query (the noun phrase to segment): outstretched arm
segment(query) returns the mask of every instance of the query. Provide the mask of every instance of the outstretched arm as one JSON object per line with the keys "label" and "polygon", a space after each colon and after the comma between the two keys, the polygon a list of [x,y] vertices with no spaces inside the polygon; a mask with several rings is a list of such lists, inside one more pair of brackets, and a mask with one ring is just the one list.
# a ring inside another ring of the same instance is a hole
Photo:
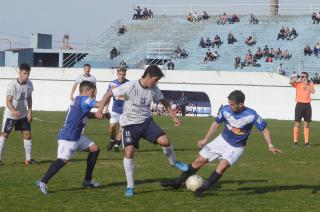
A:
{"label": "outstretched arm", "polygon": [[214,121],[210,127],[206,135],[203,139],[199,140],[197,144],[199,148],[201,148],[206,145],[209,141],[213,139],[213,137],[217,130],[220,124],[215,121]]}
{"label": "outstretched arm", "polygon": [[271,135],[268,129],[266,127],[262,132],[263,135],[266,142],[267,142],[269,150],[274,153],[281,153],[281,150],[276,148],[276,147],[273,146],[272,141]]}
{"label": "outstretched arm", "polygon": [[164,106],[168,112],[175,124],[175,126],[179,126],[181,125],[181,121],[177,118],[174,112],[172,111],[171,106],[167,100],[165,99],[163,99],[159,101],[164,105]]}
{"label": "outstretched arm", "polygon": [[74,97],[73,96],[78,84],[79,83],[75,82],[71,90],[70,99],[72,102],[74,99]]}
{"label": "outstretched arm", "polygon": [[98,110],[95,114],[97,118],[103,118],[103,112],[105,105],[109,104],[109,102],[112,96],[113,95],[111,90],[110,90],[106,92],[101,100],[96,103],[95,108],[98,108]]}

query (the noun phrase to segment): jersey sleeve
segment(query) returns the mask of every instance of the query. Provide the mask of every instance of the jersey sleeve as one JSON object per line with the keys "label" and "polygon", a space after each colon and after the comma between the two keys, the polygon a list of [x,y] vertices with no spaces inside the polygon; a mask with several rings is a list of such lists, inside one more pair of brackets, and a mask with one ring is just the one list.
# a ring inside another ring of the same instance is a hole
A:
{"label": "jersey sleeve", "polygon": [[217,116],[215,120],[218,124],[221,124],[225,119],[223,115],[223,113],[224,107],[220,107],[220,108],[218,112]]}
{"label": "jersey sleeve", "polygon": [[164,99],[164,97],[161,91],[158,86],[155,86],[154,92],[156,92],[154,94],[153,101],[157,103],[162,100]]}
{"label": "jersey sleeve", "polygon": [[96,77],[93,77],[92,82],[95,86],[97,81],[96,78]]}
{"label": "jersey sleeve", "polygon": [[259,131],[263,131],[267,126],[267,122],[260,116],[259,116],[256,112],[254,116],[254,120],[253,122],[255,126]]}
{"label": "jersey sleeve", "polygon": [[80,75],[76,78],[75,82],[79,84],[81,83],[82,79],[81,75]]}
{"label": "jersey sleeve", "polygon": [[7,87],[7,96],[14,96],[15,92],[15,88],[14,83],[10,82]]}
{"label": "jersey sleeve", "polygon": [[84,97],[83,97],[81,101],[81,105],[83,110],[91,110],[95,105],[97,101],[96,100],[86,96]]}
{"label": "jersey sleeve", "polygon": [[296,88],[298,84],[299,83],[295,82],[291,84],[293,88],[294,86]]}
{"label": "jersey sleeve", "polygon": [[112,92],[114,97],[120,97],[127,96],[129,92],[130,92],[133,87],[133,84],[128,82],[129,83],[126,83],[114,88],[112,88]]}

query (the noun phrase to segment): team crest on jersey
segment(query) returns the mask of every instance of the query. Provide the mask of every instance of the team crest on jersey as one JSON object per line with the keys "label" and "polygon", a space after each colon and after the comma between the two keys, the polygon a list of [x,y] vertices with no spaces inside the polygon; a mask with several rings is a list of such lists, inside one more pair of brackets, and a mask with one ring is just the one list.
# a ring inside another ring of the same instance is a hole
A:
{"label": "team crest on jersey", "polygon": [[245,134],[245,130],[239,129],[241,128],[232,127],[231,125],[227,124],[226,123],[227,128],[235,134],[237,135],[241,135]]}

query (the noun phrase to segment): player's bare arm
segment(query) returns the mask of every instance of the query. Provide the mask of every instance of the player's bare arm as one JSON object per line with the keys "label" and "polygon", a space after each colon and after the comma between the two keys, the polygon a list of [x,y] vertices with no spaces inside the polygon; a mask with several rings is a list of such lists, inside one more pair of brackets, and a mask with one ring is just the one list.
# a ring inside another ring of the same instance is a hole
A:
{"label": "player's bare arm", "polygon": [[72,101],[74,101],[74,97],[73,96],[78,84],[79,83],[75,82],[71,90],[70,99]]}
{"label": "player's bare arm", "polygon": [[103,112],[105,105],[109,104],[111,98],[113,94],[112,94],[111,90],[110,90],[106,92],[103,97],[102,100],[96,103],[95,107],[98,108],[98,111],[95,113],[97,118],[102,119],[103,117]]}
{"label": "player's bare arm", "polygon": [[6,98],[6,104],[8,108],[16,118],[19,118],[20,114],[20,112],[15,109],[13,105],[13,96],[9,96],[9,94]]}
{"label": "player's bare arm", "polygon": [[29,123],[33,122],[32,121],[32,95],[31,93],[27,101],[28,107],[28,111],[27,118]]}
{"label": "player's bare arm", "polygon": [[276,147],[273,146],[272,141],[271,135],[268,129],[266,127],[262,132],[263,135],[266,142],[267,142],[269,150],[273,153],[281,153],[281,150],[276,148]]}
{"label": "player's bare arm", "polygon": [[175,124],[175,126],[180,126],[181,124],[181,120],[178,119],[175,114],[172,110],[170,105],[168,101],[165,99],[161,100],[160,101],[164,106],[173,120]]}
{"label": "player's bare arm", "polygon": [[289,83],[291,85],[296,82],[299,82],[299,80],[298,76],[296,76],[292,78]]}
{"label": "player's bare arm", "polygon": [[215,120],[212,125],[210,127],[206,135],[203,139],[199,140],[197,144],[199,148],[201,148],[206,145],[209,141],[213,139],[213,137],[217,130],[220,124],[218,124]]}

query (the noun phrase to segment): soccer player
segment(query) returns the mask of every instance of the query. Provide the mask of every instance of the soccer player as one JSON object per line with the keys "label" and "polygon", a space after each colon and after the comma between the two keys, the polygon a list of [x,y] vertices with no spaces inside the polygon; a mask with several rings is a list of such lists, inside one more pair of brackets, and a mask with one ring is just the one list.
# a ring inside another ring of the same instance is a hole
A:
{"label": "soccer player", "polygon": [[[164,97],[157,85],[158,81],[164,76],[160,68],[155,65],[149,65],[146,69],[141,79],[134,81],[130,81],[118,87],[112,89],[105,94],[102,101],[107,103],[113,95],[115,98],[124,100],[123,113],[120,118],[120,124],[122,127],[122,131],[124,147],[124,158],[123,162],[127,181],[127,188],[125,194],[127,196],[134,196],[134,181],[133,177],[134,171],[134,161],[133,161],[135,149],[139,149],[139,140],[143,138],[154,144],[159,144],[163,149],[164,154],[168,157],[170,165],[175,167],[185,172],[188,168],[187,164],[177,161],[172,145],[168,137],[162,129],[153,121],[150,109],[150,105],[152,101],[157,102],[161,101],[169,113],[176,126],[180,126],[180,120],[176,118],[175,114],[172,111],[168,102]],[[102,115],[103,105],[96,114],[99,119]]]}
{"label": "soccer player", "polygon": [[[107,151],[111,151],[113,147],[115,152],[119,152],[119,147],[121,144],[121,138],[122,136],[119,124],[120,115],[122,114],[123,110],[123,100],[113,97],[113,103],[111,115],[109,128],[110,140],[109,144],[107,146]],[[127,82],[126,75],[126,71],[127,71],[125,67],[119,67],[117,71],[117,79],[113,80],[109,85],[108,90],[110,90],[119,86]],[[109,104],[108,105],[107,103],[106,108],[108,108]],[[117,130],[118,128],[118,132],[117,134]]]}
{"label": "soccer player", "polygon": [[310,102],[311,102],[311,95],[315,92],[313,84],[308,78],[308,73],[306,72],[301,72],[300,76],[298,75],[292,78],[289,83],[291,84],[291,86],[296,88],[296,97],[295,118],[295,122],[293,130],[293,139],[294,145],[298,145],[299,129],[302,118],[304,119],[304,139],[305,145],[306,147],[310,147],[309,140],[309,128],[311,120],[312,114],[312,110]]}
{"label": "soccer player", "polygon": [[66,117],[65,123],[59,133],[58,137],[58,141],[57,160],[53,162],[50,166],[48,170],[42,179],[37,181],[36,184],[39,189],[43,194],[47,195],[47,184],[52,177],[63,167],[67,164],[68,160],[75,154],[75,151],[85,151],[89,152],[87,159],[87,165],[85,177],[83,181],[83,186],[88,187],[95,188],[100,186],[100,184],[92,179],[93,170],[100,151],[98,145],[82,134],[82,131],[85,125],[86,117],[91,115],[90,110],[95,107],[96,108],[100,106],[101,102],[97,101],[93,99],[96,88],[92,82],[86,81],[81,82],[79,87],[80,95],[76,97],[71,104]]}
{"label": "soccer player", "polygon": [[[253,125],[260,131],[261,131],[268,145],[269,150],[274,153],[281,153],[281,151],[273,146],[269,130],[266,128],[267,124],[254,110],[244,106],[245,96],[241,91],[235,90],[229,94],[228,99],[229,104],[220,108],[218,115],[206,134],[206,136],[197,143],[198,147],[203,149],[199,153],[199,155],[189,167],[188,171],[183,172],[179,177],[173,180],[165,181],[161,182],[162,186],[178,189],[186,179],[195,173],[204,165],[216,159],[220,159],[220,163],[201,187],[196,190],[195,195],[201,197],[205,191],[215,184],[228,168],[234,164],[240,157],[244,151],[244,147],[246,144],[247,139],[250,134]],[[220,124],[224,123],[225,127],[221,134],[214,139],[212,139]]]}
{"label": "soccer player", "polygon": [[[92,75],[90,73],[91,69],[91,65],[89,64],[85,64],[84,63],[83,68],[84,73],[80,75],[76,78],[75,82],[71,90],[70,99],[72,101],[74,101],[74,93],[78,85],[79,84],[83,81],[89,81],[96,85],[96,78]],[[95,98],[96,94],[96,92],[94,96]]]}
{"label": "soccer player", "polygon": [[0,139],[0,164],[5,143],[12,129],[15,128],[15,131],[21,131],[22,133],[25,152],[25,161],[24,161],[26,165],[38,163],[31,158],[32,148],[31,132],[32,110],[32,99],[33,85],[29,78],[31,69],[28,64],[23,63],[19,67],[19,74],[18,78],[14,80],[9,83],[7,88],[6,105],[3,117],[2,129],[2,133]]}

